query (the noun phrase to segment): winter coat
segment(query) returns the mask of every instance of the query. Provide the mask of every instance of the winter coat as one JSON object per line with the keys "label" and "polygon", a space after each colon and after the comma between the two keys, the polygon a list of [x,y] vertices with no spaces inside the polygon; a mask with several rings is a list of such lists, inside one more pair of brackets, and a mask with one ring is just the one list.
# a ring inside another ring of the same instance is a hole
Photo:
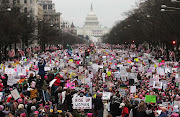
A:
{"label": "winter coat", "polygon": [[41,75],[45,75],[45,71],[44,68],[46,64],[45,59],[43,64],[38,63],[39,71],[39,73],[37,74]]}
{"label": "winter coat", "polygon": [[54,84],[56,86],[60,86],[61,83],[60,78],[56,77],[54,78],[57,79]]}
{"label": "winter coat", "polygon": [[[123,117],[129,117],[129,111],[127,107],[124,107],[121,114],[122,116]],[[128,116],[124,116],[127,115],[128,114]]]}

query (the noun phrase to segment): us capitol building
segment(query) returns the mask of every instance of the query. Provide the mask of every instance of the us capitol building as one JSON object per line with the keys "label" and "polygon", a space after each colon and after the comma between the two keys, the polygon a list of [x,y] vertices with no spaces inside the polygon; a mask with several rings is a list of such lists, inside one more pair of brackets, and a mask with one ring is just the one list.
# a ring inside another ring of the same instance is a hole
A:
{"label": "us capitol building", "polygon": [[81,28],[77,28],[77,35],[85,38],[86,39],[92,40],[94,42],[101,42],[102,40],[103,35],[108,33],[109,31],[110,30],[106,27],[102,28],[99,24],[98,18],[93,10],[93,7],[91,3],[91,9],[86,18],[86,20],[84,26]]}

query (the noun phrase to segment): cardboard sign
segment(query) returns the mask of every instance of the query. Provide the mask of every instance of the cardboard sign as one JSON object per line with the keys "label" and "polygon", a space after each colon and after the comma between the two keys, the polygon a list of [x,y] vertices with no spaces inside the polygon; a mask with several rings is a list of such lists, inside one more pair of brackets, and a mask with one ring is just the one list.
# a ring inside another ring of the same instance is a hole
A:
{"label": "cardboard sign", "polygon": [[20,98],[20,95],[17,89],[15,89],[11,91],[11,94],[15,100],[16,100]]}
{"label": "cardboard sign", "polygon": [[78,80],[79,78],[81,80],[86,78],[86,76],[78,76]]}
{"label": "cardboard sign", "polygon": [[73,109],[92,109],[92,97],[75,97],[72,99],[73,105]]}
{"label": "cardboard sign", "polygon": [[146,95],[145,98],[146,102],[156,103],[156,95]]}
{"label": "cardboard sign", "polygon": [[136,93],[136,86],[130,86],[130,93]]}

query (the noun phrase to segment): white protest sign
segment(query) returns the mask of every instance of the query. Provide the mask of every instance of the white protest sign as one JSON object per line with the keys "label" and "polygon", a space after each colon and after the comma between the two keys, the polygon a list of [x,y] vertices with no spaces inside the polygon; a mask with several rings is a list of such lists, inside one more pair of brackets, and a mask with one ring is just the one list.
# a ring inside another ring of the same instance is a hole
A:
{"label": "white protest sign", "polygon": [[114,77],[119,79],[121,76],[120,72],[114,72]]}
{"label": "white protest sign", "polygon": [[171,102],[162,102],[162,104],[164,107],[168,107],[168,104]]}
{"label": "white protest sign", "polygon": [[20,99],[20,95],[17,89],[15,89],[11,91],[11,94],[16,101],[19,97]]}
{"label": "white protest sign", "polygon": [[154,88],[162,89],[162,82],[160,82],[154,81],[153,85],[153,89]]}
{"label": "white protest sign", "polygon": [[110,100],[111,92],[103,92],[102,100]]}
{"label": "white protest sign", "polygon": [[1,101],[3,96],[3,92],[0,92],[0,101]]}
{"label": "white protest sign", "polygon": [[17,68],[17,72],[20,73],[21,73],[21,71],[22,67],[20,66],[15,67]]}
{"label": "white protest sign", "polygon": [[49,67],[45,67],[44,70],[46,71],[50,71],[52,69]]}
{"label": "white protest sign", "polygon": [[22,74],[26,76],[26,69],[22,69]]}
{"label": "white protest sign", "polygon": [[75,97],[72,99],[73,105],[73,109],[92,109],[92,97]]}
{"label": "white protest sign", "polygon": [[174,101],[174,105],[178,105],[176,106],[180,107],[180,101]]}
{"label": "white protest sign", "polygon": [[123,89],[119,88],[119,91],[124,98],[125,95],[125,89]]}
{"label": "white protest sign", "polygon": [[107,73],[102,73],[102,78],[105,78],[106,74]]}
{"label": "white protest sign", "polygon": [[13,75],[8,75],[8,78],[7,85],[12,86],[14,84],[16,84],[19,79],[15,79]]}
{"label": "white protest sign", "polygon": [[83,72],[83,66],[79,66],[79,71],[80,73]]}
{"label": "white protest sign", "polygon": [[136,93],[136,86],[130,86],[130,93]]}
{"label": "white protest sign", "polygon": [[49,84],[49,87],[53,87],[52,86],[55,82],[57,79],[53,79]]}
{"label": "white protest sign", "polygon": [[137,79],[137,73],[129,73],[128,78],[129,79]]}

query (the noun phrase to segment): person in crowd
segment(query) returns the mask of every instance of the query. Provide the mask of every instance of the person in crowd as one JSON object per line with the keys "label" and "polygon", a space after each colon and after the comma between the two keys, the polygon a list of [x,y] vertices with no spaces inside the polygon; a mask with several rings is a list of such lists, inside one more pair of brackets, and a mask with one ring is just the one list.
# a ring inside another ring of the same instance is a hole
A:
{"label": "person in crowd", "polygon": [[96,112],[95,112],[97,115],[97,117],[103,117],[103,103],[101,97],[102,99],[102,93],[97,93],[97,96],[95,100],[94,101],[94,107]]}
{"label": "person in crowd", "polygon": [[137,110],[137,117],[146,117],[147,115],[146,114],[145,105],[142,101],[139,105],[139,106]]}
{"label": "person in crowd", "polygon": [[120,106],[121,109],[122,107],[121,117],[129,117],[129,111],[127,107],[126,108],[125,103],[121,103]]}
{"label": "person in crowd", "polygon": [[167,117],[167,111],[166,107],[161,107],[162,112],[161,113],[159,116],[160,117]]}
{"label": "person in crowd", "polygon": [[[28,114],[26,110],[25,108],[24,110],[24,105],[23,104],[19,104],[18,107],[18,109],[16,113],[15,112],[15,117],[22,116],[23,116],[24,117],[25,114],[25,117],[29,117],[28,116]],[[24,115],[22,115],[22,114],[23,114]]]}
{"label": "person in crowd", "polygon": [[44,68],[46,64],[46,61],[42,59],[38,62],[39,73],[38,71],[38,73],[41,77],[41,85],[40,85],[42,88],[44,80],[45,72]]}

